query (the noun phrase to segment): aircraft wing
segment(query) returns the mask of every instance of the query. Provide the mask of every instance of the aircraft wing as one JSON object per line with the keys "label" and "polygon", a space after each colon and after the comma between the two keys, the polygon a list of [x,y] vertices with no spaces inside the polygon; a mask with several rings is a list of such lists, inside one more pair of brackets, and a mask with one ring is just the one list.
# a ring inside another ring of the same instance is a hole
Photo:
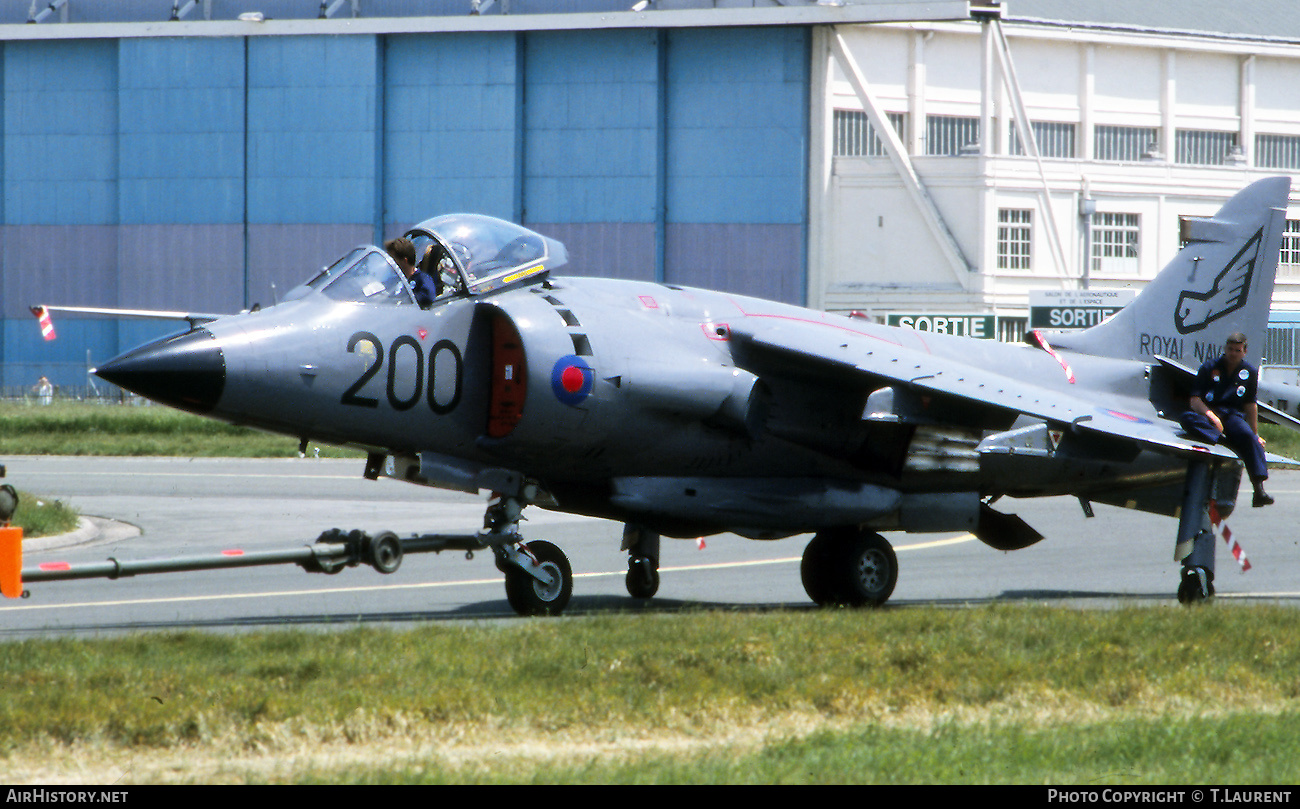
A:
{"label": "aircraft wing", "polygon": [[1068,425],[1078,433],[1091,433],[1134,442],[1159,453],[1190,458],[1208,456],[1236,459],[1228,448],[1196,442],[1182,436],[1177,423],[1121,410],[1089,397],[1087,388],[1075,394],[1047,388],[1025,380],[974,367],[950,359],[909,349],[876,335],[833,327],[829,324],[784,321],[750,333],[733,329],[731,336],[743,346],[741,356],[759,366],[778,369],[777,373],[810,375],[870,387],[900,386],[919,394],[960,400],[967,405],[1026,415]]}

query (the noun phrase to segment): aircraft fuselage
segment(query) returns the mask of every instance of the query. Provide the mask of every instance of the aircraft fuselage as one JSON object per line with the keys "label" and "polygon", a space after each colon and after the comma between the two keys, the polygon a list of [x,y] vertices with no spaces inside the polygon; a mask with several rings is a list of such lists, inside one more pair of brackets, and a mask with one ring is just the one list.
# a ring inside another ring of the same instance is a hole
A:
{"label": "aircraft fuselage", "polygon": [[183,338],[198,346],[181,353],[220,352],[220,393],[208,401],[168,402],[234,423],[318,441],[359,447],[400,461],[384,471],[414,481],[473,489],[492,479],[483,470],[510,470],[541,482],[560,509],[655,524],[670,535],[725,529],[774,536],[851,522],[911,528],[897,516],[903,496],[959,489],[969,494],[956,523],[969,523],[978,497],[1003,493],[1025,496],[1106,490],[1122,483],[1162,484],[1180,476],[1181,468],[1159,457],[1098,460],[1082,453],[1075,464],[1061,464],[1070,442],[1033,453],[981,456],[977,446],[986,433],[1012,428],[1014,414],[993,410],[933,414],[943,436],[935,443],[927,434],[923,401],[918,418],[871,420],[867,401],[875,385],[846,383],[811,366],[765,374],[767,359],[752,356],[734,337],[778,321],[809,328],[890,354],[900,364],[918,357],[941,357],[1002,378],[1035,379],[1038,386],[1071,392],[1094,383],[1139,418],[1155,418],[1141,363],[1090,358],[1071,384],[1058,360],[1035,348],[920,333],[741,296],[641,282],[564,277],[478,297],[445,297],[429,308],[331,300],[317,291],[268,309],[219,319]]}

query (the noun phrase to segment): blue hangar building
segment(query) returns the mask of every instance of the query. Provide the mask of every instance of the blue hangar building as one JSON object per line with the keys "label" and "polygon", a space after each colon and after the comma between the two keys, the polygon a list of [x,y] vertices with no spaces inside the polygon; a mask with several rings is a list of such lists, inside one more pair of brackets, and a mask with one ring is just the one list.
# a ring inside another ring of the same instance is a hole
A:
{"label": "blue hangar building", "polygon": [[[42,375],[66,390],[88,385],[87,367],[185,324],[58,314],[55,341],[45,342],[28,307],[38,304],[221,313],[267,304],[358,243],[380,243],[426,217],[468,210],[514,220],[566,242],[572,260],[565,272],[712,287],[799,303],[805,299],[811,29],[817,25],[909,18],[916,6],[903,3],[720,6],[694,0],[389,0],[192,0],[185,2],[118,0],[42,0],[42,4],[10,3],[0,15],[0,149],[2,160],[0,384],[10,396],[30,389]],[[969,18],[969,3],[925,3],[926,11]]]}

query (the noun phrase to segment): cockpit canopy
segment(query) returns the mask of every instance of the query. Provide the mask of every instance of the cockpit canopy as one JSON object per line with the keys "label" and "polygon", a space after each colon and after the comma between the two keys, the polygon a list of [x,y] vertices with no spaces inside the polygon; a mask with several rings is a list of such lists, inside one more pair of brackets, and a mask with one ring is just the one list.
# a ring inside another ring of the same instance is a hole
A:
{"label": "cockpit canopy", "polygon": [[[414,243],[418,268],[434,278],[438,299],[480,295],[521,282],[536,280],[555,268],[567,264],[567,251],[562,243],[506,221],[478,214],[450,214],[422,222],[404,235]],[[354,249],[300,287],[286,295],[285,301],[301,297],[314,288],[333,300],[388,304],[413,304],[415,300],[411,287],[391,257],[376,246],[361,246]]]}
{"label": "cockpit canopy", "polygon": [[478,295],[552,270],[567,263],[567,251],[563,244],[513,223],[483,215],[471,214],[451,214],[424,221],[405,234],[415,245],[418,262],[423,269],[430,265],[450,267],[469,295]]}

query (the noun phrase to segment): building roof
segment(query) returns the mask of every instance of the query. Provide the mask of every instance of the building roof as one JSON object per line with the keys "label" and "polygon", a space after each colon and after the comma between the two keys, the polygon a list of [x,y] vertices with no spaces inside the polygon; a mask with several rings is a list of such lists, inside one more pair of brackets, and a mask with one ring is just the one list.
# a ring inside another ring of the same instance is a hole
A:
{"label": "building roof", "polygon": [[[38,0],[34,3],[13,0],[0,6],[0,24],[26,23],[36,13],[43,25],[55,25],[64,20],[71,23],[149,23],[170,20],[175,12],[182,21],[231,21],[248,12],[261,12],[267,20],[306,20],[328,15],[337,21],[349,18],[396,18],[466,16],[472,12],[494,15],[600,13],[629,10],[635,0],[324,0],[148,0]],[[1153,33],[1178,33],[1289,42],[1300,41],[1300,15],[1296,15],[1294,0],[1055,0],[970,0],[971,5],[1000,5],[1004,20],[1033,24]],[[646,12],[694,9],[784,8],[791,11],[798,7],[880,7],[888,15],[912,5],[919,21],[948,13],[952,4],[941,0],[694,0],[648,0]],[[809,17],[792,19],[793,24],[807,24]]]}
{"label": "building roof", "polygon": [[1003,19],[1009,21],[1156,33],[1181,33],[1276,41],[1300,41],[1300,18],[1295,13],[1295,0],[1119,0],[1002,0]]}

